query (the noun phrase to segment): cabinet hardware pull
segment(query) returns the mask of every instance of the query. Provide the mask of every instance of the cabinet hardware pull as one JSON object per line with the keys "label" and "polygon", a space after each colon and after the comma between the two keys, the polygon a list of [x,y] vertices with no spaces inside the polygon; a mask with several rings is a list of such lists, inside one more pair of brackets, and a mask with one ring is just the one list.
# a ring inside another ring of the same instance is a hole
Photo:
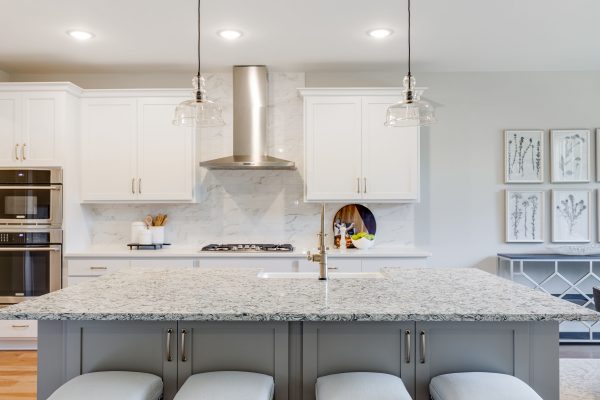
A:
{"label": "cabinet hardware pull", "polygon": [[328,267],[328,270],[337,270],[340,268],[336,267]]}
{"label": "cabinet hardware pull", "polygon": [[95,267],[93,266],[89,268],[92,270],[107,270],[108,268],[104,266],[103,268],[103,266]]}
{"label": "cabinet hardware pull", "polygon": [[16,160],[20,160],[19,157],[19,146],[20,146],[19,144],[15,144],[15,158]]}
{"label": "cabinet hardware pull", "polygon": [[139,178],[138,181],[138,193],[141,194],[142,194],[142,178]]}
{"label": "cabinet hardware pull", "polygon": [[131,190],[132,194],[135,194],[135,178],[132,178],[131,183]]}
{"label": "cabinet hardware pull", "polygon": [[167,361],[170,362],[172,361],[171,346],[171,337],[173,330],[171,329],[167,329],[166,345]]}
{"label": "cabinet hardware pull", "polygon": [[182,329],[181,334],[181,360],[182,362],[186,362],[187,361],[186,352],[185,341],[187,333],[187,331],[186,329]]}
{"label": "cabinet hardware pull", "polygon": [[22,160],[26,160],[26,143],[23,143],[22,148]]}
{"label": "cabinet hardware pull", "polygon": [[426,362],[426,334],[423,330],[420,333],[420,363],[423,364]]}
{"label": "cabinet hardware pull", "polygon": [[28,328],[31,326],[29,325],[12,325],[12,328]]}
{"label": "cabinet hardware pull", "polygon": [[365,176],[364,181],[364,189],[363,193],[366,194],[367,192],[367,179]]}
{"label": "cabinet hardware pull", "polygon": [[356,180],[357,178],[357,193],[360,194],[360,178],[357,177]]}
{"label": "cabinet hardware pull", "polygon": [[405,334],[405,363],[410,364],[411,362],[411,331],[406,329]]}

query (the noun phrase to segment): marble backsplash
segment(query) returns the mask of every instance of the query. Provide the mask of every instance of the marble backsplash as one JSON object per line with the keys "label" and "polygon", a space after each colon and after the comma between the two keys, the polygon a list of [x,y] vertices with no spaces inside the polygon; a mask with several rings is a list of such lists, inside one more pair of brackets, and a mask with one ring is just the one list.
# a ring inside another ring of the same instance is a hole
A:
{"label": "marble backsplash", "polygon": [[[175,246],[188,247],[198,247],[208,243],[266,242],[290,243],[300,250],[315,247],[319,225],[320,208],[318,204],[303,203],[303,102],[296,89],[305,85],[304,73],[269,73],[269,110],[268,147],[271,155],[294,161],[297,167],[296,171],[211,171],[197,167],[197,203],[177,205],[158,204],[138,205],[129,204],[93,205],[83,205],[90,236],[90,243],[94,246],[120,246],[129,242],[130,222],[142,219],[147,214],[167,213],[170,217],[166,229],[166,239]],[[205,160],[230,155],[232,147],[232,75],[227,73],[207,74],[208,95],[221,103],[226,126],[218,128],[205,128],[197,135],[197,160]],[[413,246],[414,242],[414,204],[367,204],[377,219],[377,246],[384,247]],[[334,214],[343,204],[327,204],[327,220],[332,221]]]}

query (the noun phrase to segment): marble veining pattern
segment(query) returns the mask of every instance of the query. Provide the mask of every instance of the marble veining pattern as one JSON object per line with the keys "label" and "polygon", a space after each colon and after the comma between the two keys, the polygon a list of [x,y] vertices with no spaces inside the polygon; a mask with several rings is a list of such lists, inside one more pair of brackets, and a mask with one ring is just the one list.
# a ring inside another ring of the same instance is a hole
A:
{"label": "marble veining pattern", "polygon": [[256,277],[260,269],[136,268],[106,276],[1,310],[0,319],[83,320],[177,320],[218,321],[491,321],[598,320],[600,315],[590,310],[536,291],[476,269],[448,269],[394,268],[384,269],[384,279],[353,278],[349,279],[332,278],[326,282],[315,279],[263,279]]}
{"label": "marble veining pattern", "polygon": [[[129,242],[130,223],[148,214],[167,213],[170,218],[165,232],[167,240],[177,246],[200,246],[210,243],[269,242],[292,243],[299,251],[316,247],[316,234],[319,228],[319,204],[303,203],[304,180],[303,125],[303,102],[296,89],[305,85],[304,73],[271,72],[269,78],[269,98],[268,149],[272,156],[294,161],[297,167],[297,171],[209,171],[203,168],[197,169],[197,204],[162,204],[158,205],[114,204],[83,205],[90,246],[123,246]],[[206,74],[209,95],[221,103],[226,123],[225,127],[203,128],[197,135],[197,161],[206,160],[231,155],[233,110],[231,73]],[[366,204],[378,219],[377,246],[414,246],[414,204]],[[335,213],[343,204],[330,204],[327,208],[327,220],[331,221]],[[67,242],[67,251],[82,251],[86,249],[70,249]]]}

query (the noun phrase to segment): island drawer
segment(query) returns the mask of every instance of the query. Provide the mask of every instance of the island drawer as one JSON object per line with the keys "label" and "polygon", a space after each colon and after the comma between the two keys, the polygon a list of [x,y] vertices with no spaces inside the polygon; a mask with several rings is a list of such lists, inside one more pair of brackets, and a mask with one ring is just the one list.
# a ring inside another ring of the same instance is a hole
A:
{"label": "island drawer", "polygon": [[37,321],[21,320],[7,320],[3,321],[0,321],[0,338],[33,338],[37,337]]}
{"label": "island drawer", "polygon": [[67,265],[68,269],[68,276],[100,276],[109,273],[115,272],[121,269],[129,267],[129,260],[117,259],[81,259],[76,260],[69,260]]}

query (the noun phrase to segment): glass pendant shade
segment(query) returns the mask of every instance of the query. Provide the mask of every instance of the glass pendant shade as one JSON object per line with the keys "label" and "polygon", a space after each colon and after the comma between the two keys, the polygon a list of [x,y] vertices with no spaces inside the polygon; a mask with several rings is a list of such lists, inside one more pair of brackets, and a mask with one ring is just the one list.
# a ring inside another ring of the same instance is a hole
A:
{"label": "glass pendant shade", "polygon": [[385,125],[389,127],[405,127],[424,126],[432,124],[436,122],[434,107],[428,102],[421,99],[423,89],[414,89],[415,81],[414,77],[407,75],[404,79],[404,87],[402,91],[402,100],[392,106],[388,107]]}
{"label": "glass pendant shade", "polygon": [[186,127],[192,126],[209,127],[216,127],[225,125],[222,115],[222,110],[219,104],[211,100],[206,98],[206,94],[205,81],[204,77],[201,76],[198,83],[198,77],[194,77],[193,81],[196,97],[193,99],[183,101],[176,107],[173,122],[174,125]]}

